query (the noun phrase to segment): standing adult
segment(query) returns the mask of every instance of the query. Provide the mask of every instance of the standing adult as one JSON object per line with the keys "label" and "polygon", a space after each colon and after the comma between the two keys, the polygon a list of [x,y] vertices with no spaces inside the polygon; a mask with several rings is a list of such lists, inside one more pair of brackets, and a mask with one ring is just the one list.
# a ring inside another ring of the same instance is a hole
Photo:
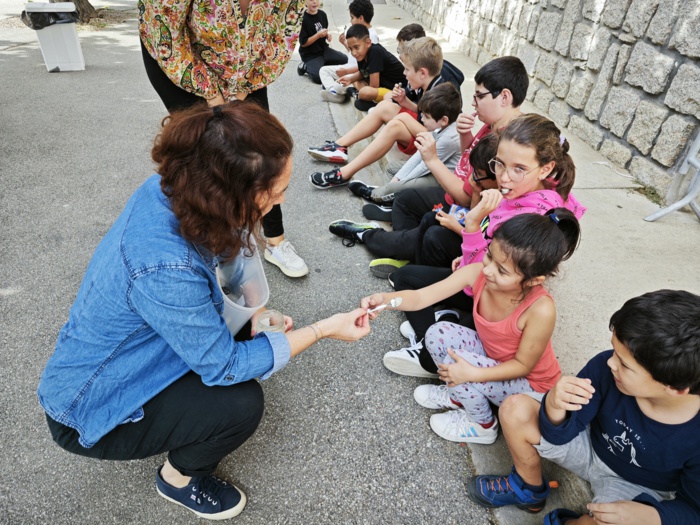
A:
{"label": "standing adult", "polygon": [[360,309],[335,315],[294,331],[291,318],[285,317],[285,333],[261,333],[251,339],[251,321],[233,338],[223,318],[223,296],[215,275],[219,260],[234,259],[242,249],[251,249],[249,233],[258,231],[261,217],[282,202],[291,176],[292,139],[277,119],[253,103],[236,102],[211,108],[201,105],[169,116],[151,154],[159,170],[138,189],[96,249],[65,324],[41,378],[37,393],[55,443],[72,453],[100,459],[121,460],[139,459],[167,452],[167,459],[156,475],[157,493],[207,519],[225,519],[239,514],[247,502],[243,492],[212,475],[220,461],[254,434],[263,413],[263,392],[255,378],[264,379],[285,366],[290,359],[323,337],[351,341],[370,333],[367,311]]}
{"label": "standing adult", "polygon": [[[139,0],[139,25],[142,54],[148,78],[169,112],[189,107],[204,100],[210,105],[218,105],[236,99],[253,99],[269,112],[267,86],[281,75],[291,57],[298,39],[305,0]],[[281,206],[275,205],[263,219],[263,230],[268,242],[264,254],[266,260],[275,265],[288,277],[300,277],[308,274],[308,267],[290,242],[285,239]]]}

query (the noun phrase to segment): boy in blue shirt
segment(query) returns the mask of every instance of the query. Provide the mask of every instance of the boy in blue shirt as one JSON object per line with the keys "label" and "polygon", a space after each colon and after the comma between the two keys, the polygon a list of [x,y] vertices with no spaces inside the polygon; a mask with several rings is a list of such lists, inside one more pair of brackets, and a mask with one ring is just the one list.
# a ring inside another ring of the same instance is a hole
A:
{"label": "boy in blue shirt", "polygon": [[487,507],[514,505],[530,512],[539,512],[544,506],[550,487],[542,475],[541,457],[551,460],[590,482],[594,498],[587,506],[589,514],[583,516],[566,509],[556,509],[545,517],[544,524],[632,523],[637,524],[700,524],[700,379],[700,297],[685,291],[659,290],[627,301],[610,320],[613,349],[596,355],[576,377],[562,377],[540,403],[523,395],[507,398],[500,410],[503,432],[515,464],[509,476],[475,476],[467,488],[470,498]]}

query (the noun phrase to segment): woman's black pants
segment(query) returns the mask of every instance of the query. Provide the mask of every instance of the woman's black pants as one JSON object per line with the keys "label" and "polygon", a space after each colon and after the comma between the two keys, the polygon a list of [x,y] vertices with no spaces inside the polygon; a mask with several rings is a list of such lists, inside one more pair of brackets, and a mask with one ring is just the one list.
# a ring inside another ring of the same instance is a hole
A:
{"label": "woman's black pants", "polygon": [[[202,98],[187,91],[174,84],[161,69],[157,61],[153,59],[141,42],[142,55],[147,75],[152,85],[169,112],[188,108],[196,104],[203,102]],[[264,234],[269,238],[279,237],[284,234],[283,219],[280,205],[275,205],[270,212],[263,217],[262,221]],[[266,87],[249,94],[246,100],[252,100],[256,102],[269,112],[269,105]]]}

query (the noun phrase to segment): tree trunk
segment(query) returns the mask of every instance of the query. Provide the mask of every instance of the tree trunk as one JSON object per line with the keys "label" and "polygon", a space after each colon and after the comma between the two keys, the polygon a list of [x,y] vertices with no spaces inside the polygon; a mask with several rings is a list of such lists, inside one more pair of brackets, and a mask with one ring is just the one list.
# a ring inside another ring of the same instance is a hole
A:
{"label": "tree trunk", "polygon": [[80,20],[83,23],[88,23],[92,18],[97,17],[97,12],[95,8],[90,4],[89,0],[50,0],[51,3],[54,3],[62,1],[70,1],[74,3]]}

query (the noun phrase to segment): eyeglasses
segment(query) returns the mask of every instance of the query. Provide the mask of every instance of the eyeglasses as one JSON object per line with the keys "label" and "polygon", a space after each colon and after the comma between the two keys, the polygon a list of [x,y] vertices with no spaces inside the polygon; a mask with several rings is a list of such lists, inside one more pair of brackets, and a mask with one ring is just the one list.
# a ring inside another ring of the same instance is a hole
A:
{"label": "eyeglasses", "polygon": [[539,168],[541,166],[537,166],[529,170],[526,170],[519,166],[513,167],[508,167],[498,159],[494,158],[489,161],[489,167],[499,178],[506,170],[511,181],[516,182],[522,181],[525,176],[531,172]]}
{"label": "eyeglasses", "polygon": [[477,103],[487,95],[491,94],[494,98],[500,94],[502,90],[493,90],[495,91],[478,92],[474,93],[473,98],[474,103]]}
{"label": "eyeglasses", "polygon": [[480,177],[478,169],[477,171],[475,168],[472,174],[472,180],[475,182],[479,182],[487,180],[495,180],[496,176],[494,175],[493,170],[488,171],[484,171],[484,175]]}

